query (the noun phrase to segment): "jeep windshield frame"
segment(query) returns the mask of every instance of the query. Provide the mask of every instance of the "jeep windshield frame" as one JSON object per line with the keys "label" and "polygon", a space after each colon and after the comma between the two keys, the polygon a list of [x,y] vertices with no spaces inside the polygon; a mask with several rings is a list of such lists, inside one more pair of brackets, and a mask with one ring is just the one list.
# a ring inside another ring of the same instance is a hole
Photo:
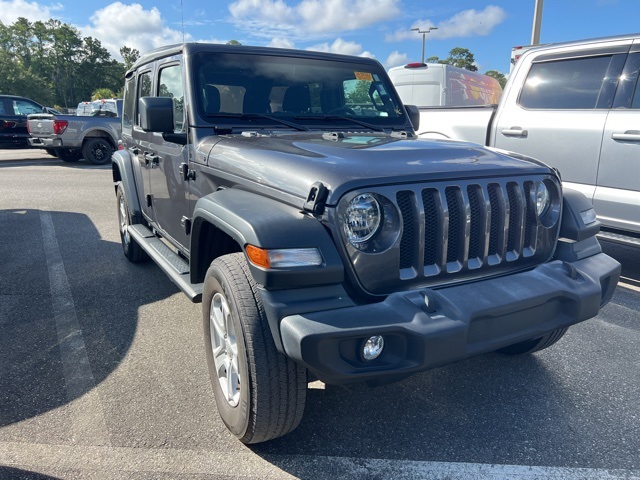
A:
{"label": "jeep windshield frame", "polygon": [[203,122],[219,128],[262,129],[282,128],[332,130],[368,129],[377,131],[388,130],[410,130],[411,126],[403,106],[382,66],[377,62],[366,59],[360,62],[356,57],[338,57],[329,59],[289,55],[217,52],[198,52],[193,57],[193,75],[196,111]]}

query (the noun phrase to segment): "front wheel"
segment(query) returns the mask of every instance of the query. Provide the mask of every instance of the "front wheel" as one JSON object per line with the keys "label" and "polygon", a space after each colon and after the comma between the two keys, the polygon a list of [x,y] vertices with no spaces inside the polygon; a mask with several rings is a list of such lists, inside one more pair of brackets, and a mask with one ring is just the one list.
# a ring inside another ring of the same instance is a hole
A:
{"label": "front wheel", "polygon": [[120,182],[117,187],[117,195],[118,217],[120,236],[124,254],[131,262],[136,263],[142,262],[148,258],[147,254],[131,236],[128,230],[129,225],[143,223],[142,217],[131,213],[129,207],[122,183]]}
{"label": "front wheel", "polygon": [[520,355],[533,353],[550,347],[562,338],[566,332],[568,328],[564,327],[565,328],[556,329],[541,337],[517,343],[497,350],[498,353],[510,355]]}
{"label": "front wheel", "polygon": [[85,160],[95,165],[103,165],[109,162],[114,150],[108,140],[99,137],[97,138],[90,138],[85,140],[82,149],[82,153]]}
{"label": "front wheel", "polygon": [[306,370],[276,350],[274,342],[256,285],[249,270],[243,253],[235,253],[220,257],[213,261],[206,274],[203,293],[203,322],[205,338],[205,347],[209,373],[219,414],[229,431],[244,443],[257,443],[273,439],[291,432],[298,426],[302,418],[306,399]]}

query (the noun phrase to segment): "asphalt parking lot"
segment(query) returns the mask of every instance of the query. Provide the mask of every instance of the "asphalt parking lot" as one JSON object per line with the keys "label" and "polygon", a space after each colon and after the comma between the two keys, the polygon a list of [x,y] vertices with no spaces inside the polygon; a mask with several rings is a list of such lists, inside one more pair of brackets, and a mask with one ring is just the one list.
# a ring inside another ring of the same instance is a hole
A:
{"label": "asphalt parking lot", "polygon": [[0,150],[0,478],[48,479],[267,478],[617,479],[640,479],[640,255],[632,248],[603,242],[603,249],[623,264],[623,278],[610,304],[595,318],[576,326],[554,347],[530,356],[511,357],[489,354],[415,376],[400,383],[373,388],[362,385],[326,386],[316,381],[309,390],[305,415],[299,428],[286,437],[248,448],[231,437],[217,415],[206,372],[200,305],[191,304],[153,263],[132,265],[122,255],[117,226],[115,197],[109,166],[93,166],[83,161],[71,165],[34,150]]}

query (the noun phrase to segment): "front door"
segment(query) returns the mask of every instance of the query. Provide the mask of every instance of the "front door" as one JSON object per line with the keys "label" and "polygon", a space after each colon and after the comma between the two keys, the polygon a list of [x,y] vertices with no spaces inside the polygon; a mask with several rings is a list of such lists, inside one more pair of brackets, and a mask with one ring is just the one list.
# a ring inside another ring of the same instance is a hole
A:
{"label": "front door", "polygon": [[[155,221],[160,231],[182,246],[185,253],[188,249],[189,245],[187,232],[188,200],[185,187],[186,183],[182,178],[181,165],[188,163],[188,147],[164,140],[162,133],[153,133],[154,138],[152,147],[146,153],[146,160],[149,165],[150,187]],[[173,98],[174,133],[185,133],[184,94],[181,64],[170,59],[158,66],[157,96]]]}

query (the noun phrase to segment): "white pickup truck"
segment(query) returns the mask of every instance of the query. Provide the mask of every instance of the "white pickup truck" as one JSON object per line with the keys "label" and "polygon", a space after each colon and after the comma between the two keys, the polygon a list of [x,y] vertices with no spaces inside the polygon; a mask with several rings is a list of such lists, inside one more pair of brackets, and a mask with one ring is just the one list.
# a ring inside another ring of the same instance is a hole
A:
{"label": "white pickup truck", "polygon": [[640,246],[640,85],[638,78],[640,63],[640,35],[627,35],[559,44],[551,44],[526,51],[516,64],[504,90],[499,104],[476,107],[420,108],[420,122],[418,133],[421,137],[466,140],[536,158],[560,170],[565,187],[581,191],[591,200],[603,227],[600,235],[611,240]]}

